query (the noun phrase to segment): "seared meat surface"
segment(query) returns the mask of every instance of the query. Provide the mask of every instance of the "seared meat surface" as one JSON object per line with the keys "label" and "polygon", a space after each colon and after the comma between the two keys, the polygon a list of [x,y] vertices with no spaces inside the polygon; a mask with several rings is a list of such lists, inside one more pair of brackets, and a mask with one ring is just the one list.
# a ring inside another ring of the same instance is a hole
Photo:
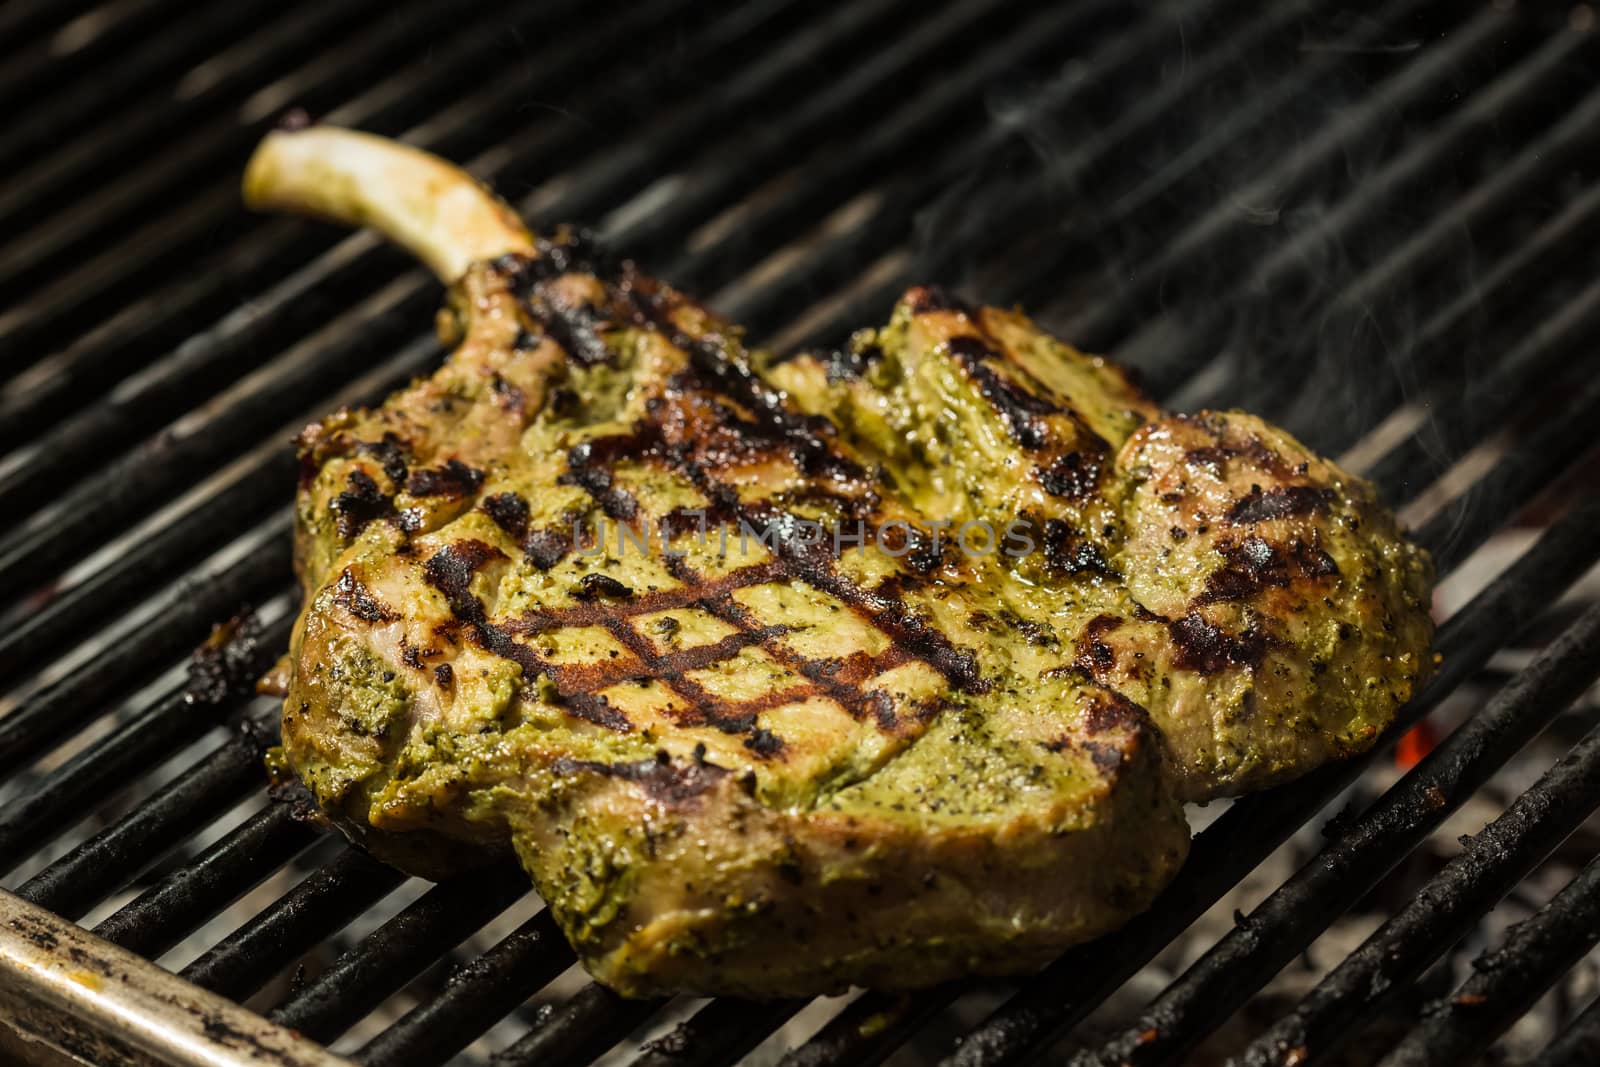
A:
{"label": "seared meat surface", "polygon": [[933,289],[907,293],[885,329],[861,334],[845,352],[770,365],[743,349],[736,329],[628,263],[612,264],[567,231],[537,240],[459,172],[410,150],[344,131],[315,128],[270,136],[246,176],[252,202],[372,224],[411,247],[453,285],[442,328],[459,345],[441,369],[370,410],[342,410],[302,435],[296,559],[308,599],[295,632],[283,727],[287,761],[347,834],[400,867],[435,878],[513,849],[590,971],[623,994],[697,991],[764,996],[931,984],[960,974],[1025,972],[1147,907],[1188,848],[1181,802],[1272,784],[1369,745],[1419,678],[1429,638],[1427,557],[1404,541],[1367,486],[1246,414],[1164,415],[1107,363],[1072,351],[1015,313],[962,307]]}

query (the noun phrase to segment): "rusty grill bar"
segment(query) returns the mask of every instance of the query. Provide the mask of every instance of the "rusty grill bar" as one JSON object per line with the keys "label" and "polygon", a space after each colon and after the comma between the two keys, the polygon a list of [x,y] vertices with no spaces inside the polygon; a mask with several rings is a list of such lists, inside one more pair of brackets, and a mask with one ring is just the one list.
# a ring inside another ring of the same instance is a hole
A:
{"label": "rusty grill bar", "polygon": [[[1572,500],[1543,536],[1440,629],[1441,671],[1401,714],[1391,740],[1461,688],[1600,559],[1600,504],[1583,490],[1551,493],[1594,460],[1600,405],[1600,49],[1590,8],[1394,0],[1354,16],[1329,2],[1026,0],[583,4],[241,2],[199,9],[171,0],[16,1],[0,10],[0,102],[16,120],[0,132],[0,508],[12,520],[0,536],[0,868],[19,897],[154,960],[280,870],[305,875],[181,969],[181,978],[323,1044],[334,1042],[526,896],[516,870],[428,888],[304,981],[281,983],[310,952],[383,904],[404,877],[311,828],[288,803],[266,802],[220,833],[222,815],[262,794],[277,710],[247,686],[283,647],[294,608],[288,542],[293,430],[338,403],[370,402],[435,363],[435,284],[374,238],[245,215],[234,191],[248,149],[291,106],[462,159],[541,225],[575,219],[781,347],[837,343],[913,281],[958,284],[986,302],[1022,301],[1069,340],[1136,366],[1166,403],[1249,407],[1330,453],[1349,448],[1449,573],[1530,503]],[[1333,827],[1323,849],[1082,1063],[1176,1064],[1409,854],[1600,674],[1600,613],[1590,608],[1383,797]],[[1411,983],[1600,804],[1600,735],[1587,736],[1250,1050],[1248,1064],[1313,1063],[1388,992]],[[1197,837],[1189,863],[1152,911],[1026,980],[945,1052],[964,1067],[1026,1061],[1073,1028],[1285,841],[1361,778],[1370,756],[1232,805]],[[523,1031],[493,1058],[496,1066],[589,1062],[674,1005],[625,1001],[588,982],[532,1014],[519,1009],[574,963],[546,912],[537,911],[350,1054],[372,1065],[444,1063],[510,1015]],[[1596,942],[1593,862],[1393,1048],[1393,1064],[1440,1063],[1481,1051]],[[904,996],[863,993],[784,1057],[792,1067],[882,1062],[977,984]],[[710,1001],[633,1059],[646,1064],[733,1063],[806,1006]],[[183,666],[210,626],[251,604],[261,623],[199,686]],[[1600,1042],[1600,1001],[1549,1046],[1541,1063],[1588,1062]],[[146,774],[180,750],[194,755],[159,781]]]}

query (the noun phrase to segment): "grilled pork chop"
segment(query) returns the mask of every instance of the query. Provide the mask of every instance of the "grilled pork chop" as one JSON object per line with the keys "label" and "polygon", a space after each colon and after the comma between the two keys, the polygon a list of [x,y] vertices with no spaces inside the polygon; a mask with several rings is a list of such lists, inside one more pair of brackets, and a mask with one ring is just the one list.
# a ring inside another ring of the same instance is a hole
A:
{"label": "grilled pork chop", "polygon": [[765,996],[930,984],[960,974],[1025,972],[1145,908],[1181,863],[1188,841],[1181,803],[1268,785],[1370,745],[1418,680],[1430,636],[1427,557],[1403,539],[1369,487],[1248,414],[1164,415],[1113,366],[1069,349],[1014,312],[966,307],[931,289],[911,290],[884,329],[859,335],[844,352],[774,364],[744,350],[736,329],[629,263],[613,264],[568,230],[539,239],[458,170],[407,148],[344,130],[313,128],[268,136],[246,175],[250,202],[372,225],[413,249],[452,287],[443,329],[459,345],[441,369],[370,409],[340,411],[302,435],[296,560],[308,599],[294,635],[282,737],[288,762],[343,831],[395,865],[433,878],[514,849],[589,970],[625,995],[678,991]]}

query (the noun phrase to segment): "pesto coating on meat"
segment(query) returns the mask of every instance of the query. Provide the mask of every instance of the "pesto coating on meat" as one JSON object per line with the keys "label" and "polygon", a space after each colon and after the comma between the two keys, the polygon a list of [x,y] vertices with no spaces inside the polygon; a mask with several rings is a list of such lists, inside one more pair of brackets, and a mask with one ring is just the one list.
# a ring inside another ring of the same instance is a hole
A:
{"label": "pesto coating on meat", "polygon": [[681,294],[565,230],[474,262],[451,288],[443,329],[456,348],[441,368],[371,409],[342,409],[301,435],[295,559],[307,599],[293,636],[283,756],[338,826],[379,857],[434,878],[513,851],[591,973],[626,996],[680,992],[773,996],[924,986],[966,974],[1026,973],[1145,909],[1182,863],[1189,841],[1181,803],[1273,784],[1370,745],[1423,672],[1430,567],[1364,485],[1261,421],[1240,413],[1164,414],[1111,365],[1063,346],[1016,312],[966,308],[929,289],[908,292],[884,329],[862,333],[845,351],[775,363],[744,349],[738,331]]}

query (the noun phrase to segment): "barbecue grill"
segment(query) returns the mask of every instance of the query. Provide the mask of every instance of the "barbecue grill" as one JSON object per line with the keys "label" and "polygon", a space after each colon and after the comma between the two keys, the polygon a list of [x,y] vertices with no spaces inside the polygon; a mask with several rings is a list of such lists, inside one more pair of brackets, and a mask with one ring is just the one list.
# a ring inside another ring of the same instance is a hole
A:
{"label": "barbecue grill", "polygon": [[[0,10],[0,234],[0,590],[0,969],[0,1058],[27,1063],[317,1064],[574,1063],[712,1064],[755,1055],[793,1065],[880,1063],[917,1038],[965,1067],[1077,1056],[1082,1063],[1179,1064],[1470,799],[1600,675],[1600,608],[1548,611],[1600,558],[1600,505],[1591,475],[1600,416],[1600,43],[1589,6],[1397,0],[1353,11],[1319,0],[854,1],[425,3],[132,0],[15,0]],[[1209,813],[1186,867],[1151,912],[1026,980],[815,1002],[628,1002],[587,981],[517,870],[425,887],[315,828],[294,795],[270,795],[262,756],[275,740],[276,705],[251,686],[283,649],[296,604],[289,563],[294,431],[338,403],[372,402],[440,358],[429,324],[439,286],[371,236],[245,214],[235,188],[250,147],[290,111],[403,139],[465,163],[542,226],[575,219],[781,351],[838,344],[912,282],[941,282],[988,303],[1022,302],[1068,341],[1126,362],[1171,406],[1243,406],[1365,469],[1449,575],[1521,514],[1544,532],[1441,626],[1438,670],[1375,753]],[[1600,807],[1600,730],[1583,736],[1239,1056],[1248,1065],[1323,1063],[1382,1006],[1413,1001],[1405,1026],[1367,1046],[1390,1064],[1457,1062],[1482,1052],[1600,941],[1600,858],[1484,950],[1461,985],[1418,982]],[[1073,1044],[1081,1023],[1287,840],[1321,825],[1310,859],[1151,1000]],[[1539,651],[1391,789],[1329,819],[1398,739],[1540,621]],[[1539,1063],[1600,1063],[1600,1000],[1574,1011]]]}

